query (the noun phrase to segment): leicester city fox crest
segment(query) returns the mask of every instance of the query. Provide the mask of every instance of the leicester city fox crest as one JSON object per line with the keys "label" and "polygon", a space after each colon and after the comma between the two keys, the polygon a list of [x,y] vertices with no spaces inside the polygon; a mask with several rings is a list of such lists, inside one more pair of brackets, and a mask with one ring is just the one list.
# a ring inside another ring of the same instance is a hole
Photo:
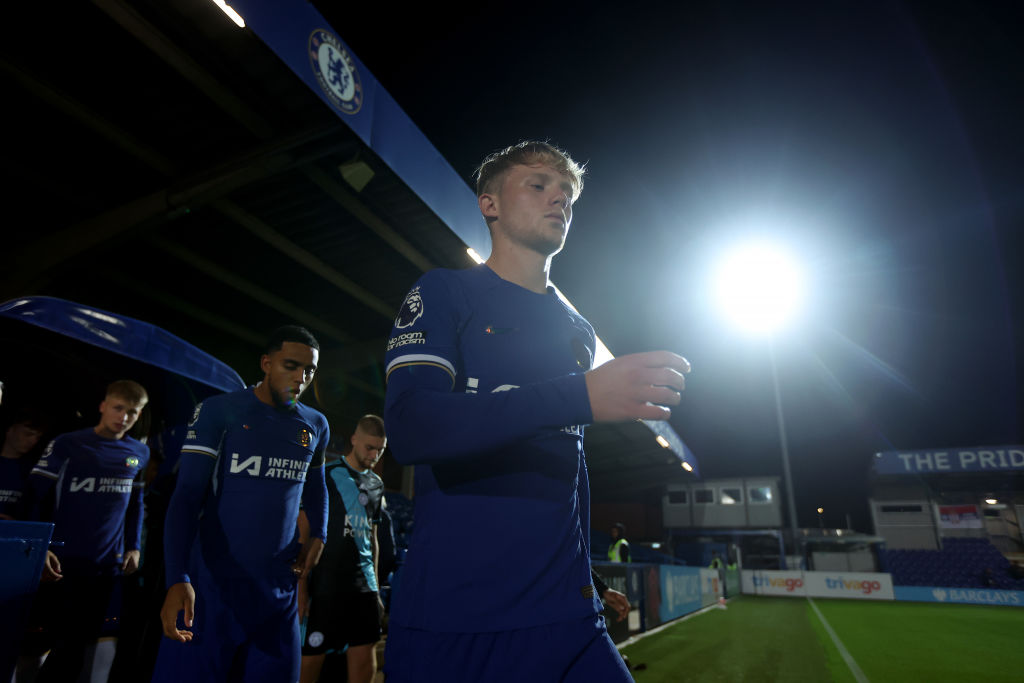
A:
{"label": "leicester city fox crest", "polygon": [[416,285],[408,294],[403,303],[395,322],[395,327],[401,329],[412,326],[423,314],[424,304],[422,296],[420,292],[420,287]]}

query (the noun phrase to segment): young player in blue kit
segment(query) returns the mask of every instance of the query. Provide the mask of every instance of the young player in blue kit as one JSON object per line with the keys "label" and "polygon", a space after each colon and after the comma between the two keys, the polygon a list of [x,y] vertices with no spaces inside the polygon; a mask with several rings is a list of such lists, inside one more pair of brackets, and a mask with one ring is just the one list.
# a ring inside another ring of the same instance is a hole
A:
{"label": "young player in blue kit", "polygon": [[[95,427],[56,436],[31,472],[24,502],[28,519],[51,518],[54,523],[53,540],[62,544],[47,554],[42,586],[36,600],[42,622],[54,644],[36,679],[41,682],[77,680],[88,647],[98,638],[119,576],[135,572],[139,567],[143,513],[143,475],[149,459],[149,447],[127,435],[149,399],[144,388],[134,381],[120,380],[110,384],[100,405],[100,421]],[[49,492],[56,487],[56,506],[48,512]]]}
{"label": "young player in blue kit", "polygon": [[415,530],[392,605],[385,665],[388,683],[446,681],[627,681],[632,680],[604,627],[590,572],[589,486],[583,450],[583,425],[599,421],[668,418],[668,406],[679,403],[687,360],[666,351],[621,357],[592,370],[596,339],[590,325],[557,297],[548,282],[551,259],[562,248],[582,184],[583,169],[561,151],[545,143],[528,142],[504,150],[486,159],[478,171],[478,204],[493,239],[488,263],[463,271],[435,270],[423,276],[405,299],[388,344],[385,420],[396,461],[416,465]]}
{"label": "young player in blue kit", "polygon": [[[383,505],[384,483],[372,470],[387,444],[383,420],[375,415],[365,415],[358,421],[343,458],[326,467],[329,498],[329,534],[333,541],[326,546],[320,562],[307,581],[300,581],[300,615],[307,618],[305,623],[301,677],[302,683],[315,683],[319,678],[328,651],[346,652],[348,683],[372,683],[376,673],[375,646],[381,635],[380,619],[383,608],[379,595],[377,529]],[[300,514],[300,528],[306,527],[304,514]],[[308,606],[301,601],[308,596]]]}
{"label": "young player in blue kit", "polygon": [[[306,329],[288,325],[272,333],[260,362],[265,378],[256,387],[209,398],[196,408],[182,451],[177,485],[169,504],[165,529],[165,558],[168,592],[161,613],[164,634],[153,680],[222,683],[229,681],[291,683],[298,681],[300,654],[296,592],[298,577],[307,575],[319,559],[326,538],[327,500],[324,472],[324,453],[330,438],[327,420],[321,413],[297,401],[311,382],[318,364],[319,344]],[[308,542],[300,546],[296,529],[300,498],[312,531]]]}

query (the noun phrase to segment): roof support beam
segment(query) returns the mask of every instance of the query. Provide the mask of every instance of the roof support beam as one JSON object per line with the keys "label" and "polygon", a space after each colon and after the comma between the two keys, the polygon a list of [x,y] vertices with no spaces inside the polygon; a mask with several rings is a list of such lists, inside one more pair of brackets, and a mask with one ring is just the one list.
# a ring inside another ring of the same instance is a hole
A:
{"label": "roof support beam", "polygon": [[247,296],[309,327],[316,329],[335,341],[342,344],[352,343],[353,339],[347,332],[322,320],[284,298],[275,294],[211,261],[161,236],[154,236],[149,239],[155,246],[190,266]]}
{"label": "roof support beam", "polygon": [[310,252],[289,240],[265,223],[229,201],[223,200],[214,203],[214,208],[226,217],[311,271],[319,275],[339,289],[389,320],[395,316],[395,308],[342,274]]}
{"label": "roof support beam", "polygon": [[180,49],[174,42],[125,3],[119,0],[93,0],[94,4],[119,25],[195,86],[220,108],[226,112],[259,139],[269,139],[275,134],[272,125],[248,106],[200,65],[185,51]]}
{"label": "roof support beam", "polygon": [[231,162],[197,174],[190,180],[175,186],[168,186],[78,224],[68,227],[6,255],[6,266],[3,270],[3,291],[10,289],[13,284],[25,285],[39,282],[41,275],[71,258],[98,246],[135,227],[153,220],[163,221],[211,202],[238,188],[298,165],[308,164],[318,158],[348,147],[349,143],[322,146],[304,157],[296,157],[289,152],[298,145],[306,144],[329,132],[323,130],[289,137],[261,149],[258,153],[246,155],[242,161]]}
{"label": "roof support beam", "polygon": [[[268,139],[274,134],[270,124],[240,99],[231,94],[231,89],[220,82],[154,26],[120,0],[92,0],[95,4],[181,75],[202,91],[219,107],[260,139]],[[422,271],[429,271],[435,267],[431,261],[383,220],[377,216],[354,194],[318,169],[309,168],[306,172],[306,176],[392,248]]]}
{"label": "roof support beam", "polygon": [[[349,345],[353,343],[350,335],[343,330],[326,322],[284,299],[200,256],[161,237],[155,237],[150,239],[154,245],[203,273],[306,326],[342,345]],[[384,398],[383,388],[348,375],[341,375],[347,384],[377,398]],[[381,342],[374,340],[373,344],[382,349]]]}
{"label": "roof support beam", "polygon": [[318,168],[310,166],[303,169],[305,175],[343,208],[361,222],[402,256],[423,272],[434,269],[435,265],[417,249],[361,201],[357,195]]}

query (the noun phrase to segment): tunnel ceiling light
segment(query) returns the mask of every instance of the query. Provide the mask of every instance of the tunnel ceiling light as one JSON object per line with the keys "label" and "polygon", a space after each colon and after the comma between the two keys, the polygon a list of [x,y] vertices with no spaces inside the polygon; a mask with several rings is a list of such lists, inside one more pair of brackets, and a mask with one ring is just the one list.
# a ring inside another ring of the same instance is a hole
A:
{"label": "tunnel ceiling light", "polygon": [[214,4],[222,10],[235,24],[241,28],[245,28],[245,23],[242,17],[223,0],[212,0]]}

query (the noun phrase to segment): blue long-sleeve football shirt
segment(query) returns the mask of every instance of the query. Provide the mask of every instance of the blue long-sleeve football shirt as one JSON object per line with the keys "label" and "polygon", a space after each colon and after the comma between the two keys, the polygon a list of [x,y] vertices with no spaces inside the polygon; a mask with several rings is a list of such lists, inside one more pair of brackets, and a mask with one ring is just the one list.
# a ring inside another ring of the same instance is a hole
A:
{"label": "blue long-sleeve football shirt", "polygon": [[589,488],[583,448],[583,428],[592,418],[583,372],[591,368],[596,341],[592,327],[553,293],[538,294],[501,279],[486,265],[462,271],[436,270],[422,276],[405,300],[388,342],[385,420],[391,449],[398,462],[416,465],[415,527],[399,587],[394,597],[391,619],[402,626],[441,632],[483,632],[516,629],[586,617],[600,608],[591,583],[589,549]]}
{"label": "blue long-sleeve football shirt", "polygon": [[324,453],[330,438],[328,422],[321,413],[299,402],[291,410],[281,410],[259,401],[252,388],[212,397],[197,406],[182,448],[178,481],[169,505],[165,530],[165,558],[168,586],[189,580],[190,552],[199,556],[207,569],[216,577],[249,577],[257,580],[287,574],[298,548],[297,518],[300,499],[310,521],[311,536],[326,539],[327,499],[324,472]]}
{"label": "blue long-sleeve football shirt", "polygon": [[65,570],[75,573],[103,573],[119,571],[125,550],[140,550],[143,515],[143,474],[149,459],[149,448],[128,435],[118,439],[103,438],[90,428],[57,436],[49,445],[31,473],[29,481],[32,519],[46,515],[39,506],[51,489],[56,486],[56,507],[53,513],[54,530],[53,539],[64,544],[55,550]]}

